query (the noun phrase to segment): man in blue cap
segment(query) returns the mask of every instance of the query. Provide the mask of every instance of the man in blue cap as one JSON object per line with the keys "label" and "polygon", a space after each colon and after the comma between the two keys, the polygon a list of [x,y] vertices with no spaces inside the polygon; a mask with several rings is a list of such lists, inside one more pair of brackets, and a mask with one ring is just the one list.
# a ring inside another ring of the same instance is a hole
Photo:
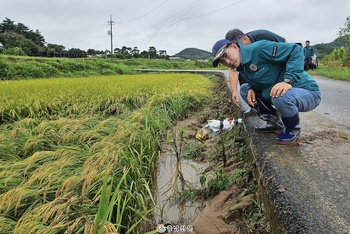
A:
{"label": "man in blue cap", "polygon": [[[225,36],[225,39],[229,40],[233,43],[240,43],[244,45],[248,45],[257,41],[264,40],[279,42],[287,42],[285,38],[277,34],[265,29],[260,29],[252,31],[245,33],[239,29],[235,28],[228,31]],[[229,71],[229,79],[231,87],[232,95],[232,99],[235,105],[239,107],[239,96],[237,91],[238,81],[240,86],[240,94],[246,103],[247,102],[246,98],[248,90],[247,89],[246,82],[242,74],[238,74],[237,70],[231,69]],[[251,108],[243,113],[244,116],[249,116],[253,114],[255,115],[254,111]]]}
{"label": "man in blue cap", "polygon": [[[242,73],[249,86],[247,98],[248,103],[251,107],[255,107],[260,118],[266,121],[266,124],[255,128],[255,132],[266,133],[272,132],[280,134],[276,137],[277,144],[290,144],[295,143],[300,133],[300,125],[299,112],[304,112],[311,111],[319,105],[321,100],[321,93],[318,84],[304,70],[304,58],[302,48],[296,44],[292,43],[274,42],[263,40],[256,42],[246,46],[239,43],[233,43],[225,38],[214,43],[212,50],[214,56],[213,65],[215,68],[220,63],[232,69],[237,69],[238,72]],[[283,123],[279,125],[279,120]]]}

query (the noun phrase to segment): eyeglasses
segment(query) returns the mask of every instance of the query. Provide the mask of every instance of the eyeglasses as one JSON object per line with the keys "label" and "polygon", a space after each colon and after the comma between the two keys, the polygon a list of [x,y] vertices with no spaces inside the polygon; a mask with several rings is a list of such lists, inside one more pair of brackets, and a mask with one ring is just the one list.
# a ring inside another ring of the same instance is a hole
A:
{"label": "eyeglasses", "polygon": [[226,48],[224,53],[219,60],[222,64],[225,60],[226,60],[228,55],[227,50],[229,48]]}
{"label": "eyeglasses", "polygon": [[228,53],[226,51],[221,58],[221,59],[225,60],[227,57]]}

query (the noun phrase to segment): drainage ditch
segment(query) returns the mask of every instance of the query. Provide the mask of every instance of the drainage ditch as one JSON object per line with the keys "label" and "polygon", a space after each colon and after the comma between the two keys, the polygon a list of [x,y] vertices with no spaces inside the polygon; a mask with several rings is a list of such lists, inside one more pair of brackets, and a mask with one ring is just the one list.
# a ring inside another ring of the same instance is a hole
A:
{"label": "drainage ditch", "polygon": [[203,163],[185,159],[178,159],[173,151],[167,151],[162,153],[159,162],[157,182],[158,186],[157,195],[157,205],[156,212],[157,216],[156,221],[158,224],[163,223],[169,223],[179,225],[188,225],[198,213],[201,205],[199,202],[183,200],[180,196],[184,188],[190,187],[196,189],[200,188],[200,176],[206,168],[206,164]]}

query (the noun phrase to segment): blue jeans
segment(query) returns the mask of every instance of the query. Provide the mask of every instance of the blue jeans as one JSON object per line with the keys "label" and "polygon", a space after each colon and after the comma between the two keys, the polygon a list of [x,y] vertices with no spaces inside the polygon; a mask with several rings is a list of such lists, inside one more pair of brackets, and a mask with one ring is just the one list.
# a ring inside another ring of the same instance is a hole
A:
{"label": "blue jeans", "polygon": [[[291,117],[296,115],[300,112],[305,112],[310,111],[316,108],[320,104],[321,98],[321,91],[310,91],[305,89],[299,88],[293,88],[288,90],[285,95],[275,98],[271,98],[271,104],[269,100],[264,100],[258,92],[255,96],[263,102],[258,101],[258,105],[261,113],[258,114],[260,115],[266,114],[279,115],[282,117]],[[242,97],[242,99],[248,103],[247,97],[248,93],[248,84],[244,84],[240,86],[240,94]],[[275,109],[277,113],[271,113],[270,111],[266,112],[265,109],[261,107],[262,103],[266,108],[271,110]]]}

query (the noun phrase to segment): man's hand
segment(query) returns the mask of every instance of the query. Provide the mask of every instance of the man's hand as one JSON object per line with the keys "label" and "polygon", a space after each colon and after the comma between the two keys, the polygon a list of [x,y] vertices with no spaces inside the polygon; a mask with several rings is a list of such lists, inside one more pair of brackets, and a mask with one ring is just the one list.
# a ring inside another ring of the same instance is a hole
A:
{"label": "man's hand", "polygon": [[292,85],[285,82],[280,82],[276,84],[272,87],[270,94],[270,96],[276,98],[280,96],[284,96],[287,91],[292,88]]}
{"label": "man's hand", "polygon": [[238,72],[235,70],[230,69],[229,72],[229,80],[231,88],[232,94],[232,100],[235,105],[239,107],[239,95],[237,91],[238,81]]}
{"label": "man's hand", "polygon": [[232,100],[234,104],[238,107],[240,106],[239,103],[239,95],[237,91],[232,91]]}
{"label": "man's hand", "polygon": [[255,92],[254,90],[250,89],[247,96],[248,104],[253,107],[257,104]]}

